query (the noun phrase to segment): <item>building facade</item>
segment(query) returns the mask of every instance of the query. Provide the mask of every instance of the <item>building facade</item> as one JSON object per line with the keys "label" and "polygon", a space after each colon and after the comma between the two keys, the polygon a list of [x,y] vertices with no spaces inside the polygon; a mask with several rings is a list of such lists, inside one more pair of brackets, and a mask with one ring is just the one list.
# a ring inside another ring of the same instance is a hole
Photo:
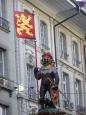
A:
{"label": "building facade", "polygon": [[[23,1],[19,0],[20,1],[16,1],[16,10],[21,11],[30,12],[34,13],[33,12],[34,9],[35,21],[35,32],[36,36],[37,52],[37,63],[39,68],[41,66],[40,62],[42,53],[44,50],[49,51],[51,52],[55,60],[55,55],[56,57],[56,61],[59,74],[60,81],[59,85],[60,93],[59,102],[60,100],[60,109],[66,111],[67,114],[75,115],[84,114],[86,113],[86,106],[85,101],[86,103],[86,98],[85,91],[86,93],[85,85],[86,87],[85,70],[85,43],[86,45],[85,39],[82,39],[80,35],[81,33],[75,30],[80,29],[74,25],[74,29],[72,29],[72,25],[70,29],[67,28],[68,24],[65,25],[61,24],[57,27],[55,29],[55,37],[54,34],[54,28],[53,30],[54,25],[58,22],[58,19],[55,14],[55,11],[50,9],[49,4],[45,5],[47,4],[41,0],[40,1],[36,0],[37,1],[31,0],[33,1],[27,0]],[[27,115],[27,111],[29,114],[32,110],[32,112],[36,112],[37,108],[37,103],[35,98],[32,98],[34,93],[37,95],[37,88],[36,81],[34,78],[33,72],[33,68],[35,67],[35,50],[34,40],[23,40],[19,39],[18,41],[17,39],[17,45],[16,47],[19,52],[18,51],[17,58],[17,68],[19,68],[17,72],[18,74],[18,83],[20,84],[22,91],[21,89],[19,93],[20,95],[18,100],[19,106],[23,107],[20,109],[20,113]],[[30,107],[32,108],[30,112]],[[30,99],[31,96],[31,101]],[[21,106],[22,105],[23,105],[25,106]]]}
{"label": "building facade", "polygon": [[[65,4],[69,8],[70,8],[74,7],[66,1],[63,3],[63,6],[61,6],[61,2],[54,0],[56,1],[50,0],[51,1],[39,0],[9,0],[11,1],[5,0],[0,0],[1,10],[0,17],[0,36],[1,34],[0,41],[0,86],[1,90],[0,97],[0,114],[3,115],[12,115],[16,114],[21,115],[27,115],[32,113],[36,113],[38,109],[38,100],[37,102],[38,97],[37,86],[37,82],[34,76],[34,68],[36,65],[35,48],[35,44],[36,42],[37,50],[37,65],[38,67],[42,66],[40,61],[43,50],[51,52],[53,56],[56,63],[56,66],[58,70],[60,80],[59,85],[60,94],[59,97],[59,103],[58,108],[66,112],[67,115],[77,115],[86,114],[86,42],[85,37],[83,38],[86,28],[85,24],[77,25],[81,23],[76,24],[75,26],[75,20],[72,20],[72,22],[64,23],[58,23],[68,17],[70,13],[68,13],[64,19],[61,16],[61,19],[58,12],[56,15],[56,8],[58,8],[59,12],[63,10],[66,12],[64,8]],[[18,11],[34,13],[35,31],[35,33],[36,39],[34,40],[17,38],[16,36],[14,22],[14,11]],[[77,17],[81,20],[82,18],[86,19],[85,15],[84,17]],[[38,86],[40,89],[40,80]]]}
{"label": "building facade", "polygon": [[15,60],[15,43],[14,36],[13,19],[14,21],[13,14],[13,0],[0,0],[0,115],[13,115],[18,114],[17,103],[17,98],[15,90],[16,76],[16,72],[15,67],[16,69]]}
{"label": "building facade", "polygon": [[[54,42],[54,32],[53,28],[56,23],[57,19],[56,20],[55,15],[53,9],[52,10],[42,2],[36,1],[33,0],[33,1],[26,0],[26,1],[18,1],[17,4],[18,6],[18,2],[19,2],[19,5],[17,10],[22,11],[33,12],[34,9],[35,21],[35,31],[36,35],[37,51],[37,59],[38,67],[42,66],[41,65],[40,62],[42,51],[45,50],[50,51],[54,57],[55,59],[55,53],[57,58],[57,60],[56,61],[60,79],[59,87],[60,91],[60,98],[59,96],[60,104],[60,109],[64,110],[67,114],[76,115],[81,114],[85,114],[86,110],[85,106],[86,106],[85,101],[86,103],[86,97],[85,93],[86,91],[85,87],[86,83],[85,74],[85,47],[86,41],[79,36],[80,33],[72,31],[72,29],[69,29],[67,28],[63,25],[62,24],[57,27],[56,26],[55,33],[56,42],[55,40]],[[19,62],[21,66],[20,72],[17,73],[21,73],[21,80],[20,84],[23,84],[24,88],[26,84],[26,86],[27,90],[22,90],[28,92],[28,91],[30,87],[33,93],[34,93],[36,86],[36,82],[32,73],[30,76],[31,69],[32,71],[33,74],[33,69],[35,66],[35,53],[34,48],[35,50],[34,41],[28,40],[17,40],[19,41],[20,49],[20,54],[21,60]],[[37,107],[34,102],[33,105],[32,102],[32,98],[29,103],[29,100],[28,101],[30,107],[30,103],[31,103],[35,111],[37,108]],[[27,95],[28,99],[29,99],[29,92]],[[55,44],[56,46],[56,53],[55,50]],[[29,58],[32,56],[34,58]],[[42,9],[40,8],[41,6],[42,8]],[[26,78],[23,77],[26,76]],[[31,82],[35,81],[34,82],[34,83]],[[29,60],[32,59],[34,60]],[[29,79],[27,78],[30,77]],[[19,80],[20,82],[20,77]],[[25,98],[24,96],[23,99]],[[32,63],[33,61],[33,65]]]}

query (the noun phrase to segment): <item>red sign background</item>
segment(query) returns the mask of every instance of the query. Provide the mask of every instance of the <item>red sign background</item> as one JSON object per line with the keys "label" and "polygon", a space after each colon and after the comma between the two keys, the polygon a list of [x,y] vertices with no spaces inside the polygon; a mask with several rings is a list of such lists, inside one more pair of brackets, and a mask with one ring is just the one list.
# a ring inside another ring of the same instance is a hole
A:
{"label": "red sign background", "polygon": [[15,11],[14,15],[15,21],[16,35],[18,38],[32,39],[35,39],[35,32],[34,19],[34,14],[30,13],[23,12],[17,11]]}

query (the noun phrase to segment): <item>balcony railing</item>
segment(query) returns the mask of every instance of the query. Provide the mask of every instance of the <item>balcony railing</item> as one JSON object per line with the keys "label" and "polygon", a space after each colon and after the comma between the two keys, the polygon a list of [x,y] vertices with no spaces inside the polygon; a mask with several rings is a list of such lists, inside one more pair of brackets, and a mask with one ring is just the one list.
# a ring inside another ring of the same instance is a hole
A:
{"label": "balcony railing", "polygon": [[17,89],[18,98],[19,97],[21,97],[26,98],[32,101],[37,102],[38,100],[38,96],[35,90],[34,91],[34,87],[28,87],[23,85],[19,85]]}
{"label": "balcony railing", "polygon": [[0,28],[5,31],[8,32],[9,32],[9,22],[5,19],[1,17],[0,18]]}
{"label": "balcony railing", "polygon": [[78,105],[76,107],[76,111],[79,113],[85,113],[85,115],[86,115],[86,108]]}
{"label": "balcony railing", "polygon": [[73,109],[73,105],[74,107],[73,103],[65,100],[64,103],[64,107],[69,109]]}
{"label": "balcony railing", "polygon": [[37,101],[37,97],[38,97],[34,89],[30,87],[29,89],[28,96],[30,100],[32,100]]}

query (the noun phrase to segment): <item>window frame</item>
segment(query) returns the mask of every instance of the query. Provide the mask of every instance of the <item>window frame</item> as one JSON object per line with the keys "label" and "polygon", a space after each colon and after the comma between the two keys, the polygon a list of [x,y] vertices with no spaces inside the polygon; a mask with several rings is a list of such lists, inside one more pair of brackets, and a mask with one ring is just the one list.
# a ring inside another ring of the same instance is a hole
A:
{"label": "window frame", "polygon": [[7,115],[7,107],[6,107],[2,105],[0,105],[1,112],[0,115]]}
{"label": "window frame", "polygon": [[73,40],[72,42],[73,46],[72,44],[73,53],[72,51],[73,55],[73,65],[79,67],[80,63],[79,58],[79,50],[78,49],[79,47],[77,42]]}
{"label": "window frame", "polygon": [[29,64],[27,64],[27,70],[28,82],[31,83],[32,79],[30,78],[32,78],[34,74],[32,74],[33,72],[33,66],[32,66]]}
{"label": "window frame", "polygon": [[[8,49],[7,49],[0,47],[0,51],[4,52],[2,53],[3,59],[3,65],[2,70],[3,68],[2,73],[0,73],[0,76],[3,77],[7,78],[8,76]],[[0,58],[1,58],[1,57],[0,56]]]}
{"label": "window frame", "polygon": [[[27,67],[30,69],[27,69],[27,77],[28,77],[28,96],[29,96],[29,98],[34,99],[35,100],[36,97],[35,96],[36,95],[36,91],[35,91],[35,84],[33,84],[33,79],[35,79],[34,74],[33,74],[34,67],[29,64],[27,64]],[[28,71],[29,70],[29,72]],[[30,73],[28,74],[28,73]],[[28,76],[29,76],[29,77]]]}
{"label": "window frame", "polygon": [[[64,100],[68,100],[69,101],[70,100],[70,80],[69,80],[69,74],[65,72],[63,72],[63,93],[65,97],[64,97]],[[65,86],[65,90],[64,90],[64,86]],[[64,78],[66,78],[64,79]],[[67,82],[67,81],[69,81]],[[69,83],[68,83],[69,82]]]}
{"label": "window frame", "polygon": [[5,74],[5,65],[4,58],[5,60],[4,56],[5,54],[3,53],[5,53],[3,49],[1,48],[0,47],[1,57],[0,64],[2,64],[2,73],[0,73],[0,75],[4,76]]}
{"label": "window frame", "polygon": [[[0,7],[2,8],[0,10],[1,10],[0,17],[2,17],[3,18],[6,19],[7,16],[6,16],[6,9],[8,9],[6,8],[6,0],[0,0],[0,4],[1,6]],[[4,4],[2,5],[2,4]],[[3,6],[3,5],[5,5]],[[5,9],[3,10],[3,9]],[[4,2],[4,3],[3,3]]]}
{"label": "window frame", "polygon": [[[0,23],[1,29],[7,33],[10,32],[9,28],[10,30],[9,25],[9,21],[7,19],[7,0],[0,0],[0,12],[1,10],[0,15]],[[3,4],[3,5],[2,6],[2,4]]]}
{"label": "window frame", "polygon": [[61,58],[62,58],[66,60],[68,60],[67,47],[67,38],[65,33],[61,31],[60,32],[60,49],[61,53],[60,54]]}
{"label": "window frame", "polygon": [[85,65],[84,63],[85,70],[85,74],[86,72],[86,44],[84,47],[84,59]]}
{"label": "window frame", "polygon": [[[50,50],[49,45],[49,39],[48,26],[47,22],[41,19],[40,20],[39,26],[40,24],[40,38],[41,51],[46,50]],[[47,34],[45,35],[46,34],[42,32],[45,32],[41,30],[41,29],[45,28],[46,26],[46,29],[44,29]],[[42,27],[41,25],[43,25],[43,23],[45,27]],[[46,36],[47,39],[45,39],[45,36]],[[43,34],[43,38],[42,35],[41,34]]]}
{"label": "window frame", "polygon": [[77,79],[75,81],[75,105],[77,106],[81,106],[82,104],[82,100],[81,87],[81,80]]}

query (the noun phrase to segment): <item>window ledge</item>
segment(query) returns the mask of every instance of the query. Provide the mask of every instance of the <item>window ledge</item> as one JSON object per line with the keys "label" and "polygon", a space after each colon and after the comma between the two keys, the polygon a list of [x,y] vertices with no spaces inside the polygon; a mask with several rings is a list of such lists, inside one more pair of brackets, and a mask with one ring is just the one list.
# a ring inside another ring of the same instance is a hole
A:
{"label": "window ledge", "polygon": [[0,26],[0,29],[5,32],[8,33],[11,31],[8,29],[6,29]]}
{"label": "window ledge", "polygon": [[28,101],[37,102],[39,101],[37,99],[33,99],[33,98],[26,96],[28,95],[23,95],[22,93],[18,93],[17,96],[17,98],[24,98],[28,100]]}
{"label": "window ledge", "polygon": [[82,115],[86,115],[86,112],[85,107],[79,106],[77,106],[76,109],[77,113],[81,114]]}
{"label": "window ledge", "polygon": [[10,81],[7,80],[3,78],[0,78],[0,90],[4,90],[8,92],[9,92],[9,96],[11,97],[12,96],[13,88],[12,89]]}
{"label": "window ledge", "polygon": [[66,107],[64,108],[70,111],[74,110],[73,109],[72,107]]}

